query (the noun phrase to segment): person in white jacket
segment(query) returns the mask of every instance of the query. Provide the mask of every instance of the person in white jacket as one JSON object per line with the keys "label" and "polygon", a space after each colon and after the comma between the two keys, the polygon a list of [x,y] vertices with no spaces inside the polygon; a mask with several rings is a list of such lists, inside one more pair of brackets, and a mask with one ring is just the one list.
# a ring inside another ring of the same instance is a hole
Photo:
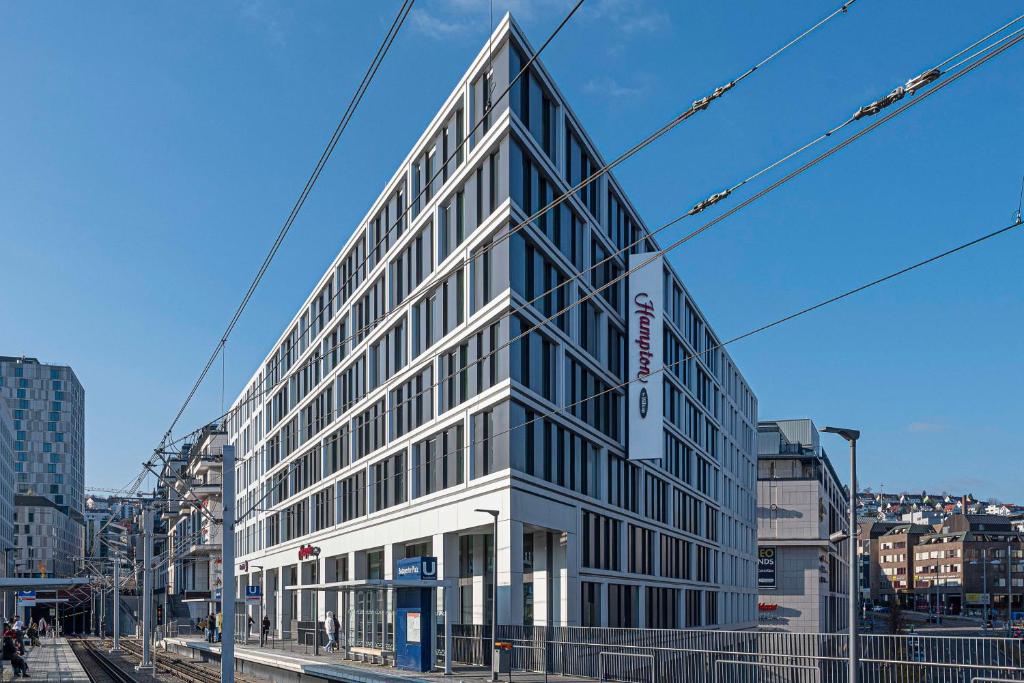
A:
{"label": "person in white jacket", "polygon": [[334,652],[337,648],[337,644],[335,639],[334,618],[333,612],[329,611],[326,614],[324,621],[324,627],[327,638],[327,642],[325,646],[325,652]]}

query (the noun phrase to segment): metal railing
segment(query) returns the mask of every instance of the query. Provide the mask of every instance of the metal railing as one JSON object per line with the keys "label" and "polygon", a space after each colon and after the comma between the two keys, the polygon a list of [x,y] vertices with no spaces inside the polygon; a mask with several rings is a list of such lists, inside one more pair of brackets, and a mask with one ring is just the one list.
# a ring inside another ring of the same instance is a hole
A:
{"label": "metal railing", "polygon": [[[546,652],[546,647],[542,646],[524,645],[513,645],[512,648],[511,664],[509,676],[509,680],[512,681],[512,672],[517,671],[525,671],[535,673],[543,673],[545,683],[548,681],[548,666]],[[517,657],[515,653],[518,651],[525,654],[525,657]],[[538,659],[537,655],[538,651],[541,655]],[[522,662],[525,658],[528,662]]]}
{"label": "metal railing", "polygon": [[309,654],[309,648],[312,643],[313,646],[314,654],[317,654],[317,642],[318,634],[307,631],[303,633],[303,638],[304,654]]}
{"label": "metal railing", "polygon": [[[726,631],[498,626],[498,639],[524,648],[543,649],[545,669],[553,674],[599,679],[602,675],[625,681],[684,681],[696,683],[730,683],[744,681],[799,683],[842,683],[847,680],[847,642],[845,634],[807,634],[754,631]],[[1002,681],[1024,681],[1024,640],[1011,638],[862,634],[859,638],[859,665],[861,680],[882,683],[968,683],[973,678],[992,678]],[[490,660],[490,628],[477,625],[453,625],[453,661],[486,667]]]}
{"label": "metal railing", "polygon": [[[649,679],[651,683],[655,683],[657,670],[657,656],[652,653],[615,652],[601,651],[598,655],[598,680],[631,681],[643,682]],[[605,663],[605,661],[618,659],[617,665],[609,668]],[[610,679],[609,674],[616,677]],[[645,665],[649,660],[649,665]]]}

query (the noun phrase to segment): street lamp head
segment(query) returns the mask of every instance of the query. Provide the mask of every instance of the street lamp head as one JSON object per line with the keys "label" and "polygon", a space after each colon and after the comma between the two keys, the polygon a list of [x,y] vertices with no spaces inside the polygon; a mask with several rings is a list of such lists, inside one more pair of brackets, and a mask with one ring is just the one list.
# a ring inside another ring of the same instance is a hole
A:
{"label": "street lamp head", "polygon": [[835,544],[839,544],[849,539],[850,535],[844,531],[838,531],[829,535],[829,539],[830,543]]}
{"label": "street lamp head", "polygon": [[485,513],[490,515],[496,519],[500,515],[500,511],[492,509],[475,509],[476,512]]}
{"label": "street lamp head", "polygon": [[843,438],[848,441],[855,441],[859,439],[860,435],[860,430],[840,427],[824,426],[820,431],[824,433],[831,433],[840,435]]}

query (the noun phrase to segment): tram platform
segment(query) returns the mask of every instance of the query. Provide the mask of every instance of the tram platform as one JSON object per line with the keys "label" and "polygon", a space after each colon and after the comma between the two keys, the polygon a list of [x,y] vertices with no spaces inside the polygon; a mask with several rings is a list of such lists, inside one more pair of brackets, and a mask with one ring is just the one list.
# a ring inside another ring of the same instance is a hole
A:
{"label": "tram platform", "polygon": [[[59,680],[65,683],[88,683],[90,680],[78,659],[72,650],[67,640],[63,638],[42,638],[39,646],[27,648],[25,657],[31,679],[52,680]],[[3,661],[2,681],[8,681],[13,680],[13,671],[9,661]]]}
{"label": "tram platform", "polygon": [[[347,683],[437,683],[442,681],[468,683],[490,682],[491,672],[483,667],[455,665],[451,676],[445,676],[441,670],[423,673],[405,671],[391,666],[348,660],[340,653],[328,653],[312,654],[312,648],[293,642],[278,641],[263,648],[256,643],[235,645],[236,672],[255,678],[263,678],[278,681],[307,681],[314,679]],[[200,660],[220,660],[221,644],[207,642],[198,636],[196,638],[172,637],[163,641],[169,650]],[[585,680],[536,672],[514,671],[510,679],[517,683],[539,683],[548,680],[554,683],[574,683]],[[501,681],[509,680],[509,674],[502,674]]]}

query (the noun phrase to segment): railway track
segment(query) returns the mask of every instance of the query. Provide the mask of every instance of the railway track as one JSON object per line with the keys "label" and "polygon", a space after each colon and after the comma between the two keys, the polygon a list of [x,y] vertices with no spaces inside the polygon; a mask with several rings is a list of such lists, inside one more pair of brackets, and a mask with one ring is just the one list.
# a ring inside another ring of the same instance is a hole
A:
{"label": "railway track", "polygon": [[[170,653],[161,653],[158,658],[155,648],[153,654],[153,661],[157,673],[168,674],[187,683],[221,683],[219,667],[215,668],[204,664],[199,664]],[[124,638],[120,639],[120,646],[125,652],[141,661],[142,655],[142,647],[138,642]],[[245,679],[235,676],[235,683],[245,683]]]}
{"label": "railway track", "polygon": [[79,660],[89,679],[93,683],[136,683],[136,679],[120,667],[106,652],[102,650],[92,641],[84,639],[67,639],[73,652]]}

